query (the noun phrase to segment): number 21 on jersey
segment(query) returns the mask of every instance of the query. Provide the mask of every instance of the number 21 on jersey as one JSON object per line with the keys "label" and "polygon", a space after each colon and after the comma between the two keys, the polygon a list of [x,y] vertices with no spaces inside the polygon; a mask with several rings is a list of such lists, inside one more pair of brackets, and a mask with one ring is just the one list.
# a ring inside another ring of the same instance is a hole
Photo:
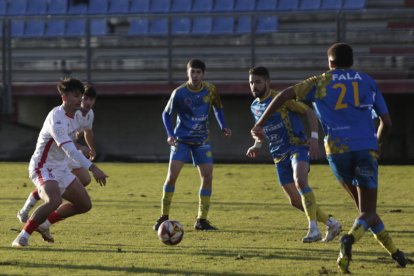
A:
{"label": "number 21 on jersey", "polygon": [[[335,110],[337,110],[344,109],[348,107],[348,104],[344,102],[345,97],[348,93],[352,93],[352,92],[348,90],[345,84],[341,83],[337,83],[332,86],[334,89],[338,89],[339,87],[340,91],[339,96],[335,106]],[[359,99],[359,95],[358,82],[352,82],[354,104],[357,108],[360,104]]]}

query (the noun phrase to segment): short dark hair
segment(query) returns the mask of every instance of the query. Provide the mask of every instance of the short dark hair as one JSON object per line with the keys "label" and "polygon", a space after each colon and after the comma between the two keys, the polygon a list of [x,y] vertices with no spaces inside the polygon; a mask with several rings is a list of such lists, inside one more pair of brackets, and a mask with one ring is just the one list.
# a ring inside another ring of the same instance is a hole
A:
{"label": "short dark hair", "polygon": [[330,61],[336,65],[336,67],[341,68],[350,68],[353,64],[353,50],[351,46],[345,43],[336,43],[329,47],[327,51],[327,55]]}
{"label": "short dark hair", "polygon": [[58,83],[57,88],[57,89],[61,95],[68,95],[68,93],[74,92],[78,92],[77,91],[83,94],[84,92],[84,87],[83,83],[79,80],[74,78],[64,78]]}
{"label": "short dark hair", "polygon": [[197,59],[191,59],[187,64],[187,71],[190,68],[196,68],[201,69],[204,73],[206,68],[206,67],[205,63],[201,60]]}
{"label": "short dark hair", "polygon": [[270,79],[270,75],[268,69],[266,67],[260,66],[256,66],[258,67],[254,67],[249,70],[249,75],[255,75],[260,76],[266,79]]}
{"label": "short dark hair", "polygon": [[88,84],[85,84],[84,87],[84,91],[83,95],[91,98],[96,98],[97,94],[97,93],[94,87]]}

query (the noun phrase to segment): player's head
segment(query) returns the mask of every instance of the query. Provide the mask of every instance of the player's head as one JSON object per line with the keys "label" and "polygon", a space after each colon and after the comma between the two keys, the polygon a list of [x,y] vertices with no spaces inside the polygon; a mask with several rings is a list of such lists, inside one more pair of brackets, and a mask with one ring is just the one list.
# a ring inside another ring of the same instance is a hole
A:
{"label": "player's head", "polygon": [[330,69],[338,68],[342,68],[345,69],[350,68],[353,64],[353,50],[351,46],[345,43],[336,43],[334,44],[328,48],[327,53]]}
{"label": "player's head", "polygon": [[187,73],[189,84],[195,88],[199,88],[203,79],[206,67],[204,62],[198,59],[191,59],[187,64]]}
{"label": "player's head", "polygon": [[58,83],[57,88],[62,98],[63,103],[65,108],[69,113],[74,111],[80,109],[82,95],[84,92],[84,86],[81,81],[78,80],[74,78],[64,78]]}
{"label": "player's head", "polygon": [[258,67],[254,67],[249,70],[249,83],[252,94],[255,98],[261,98],[265,96],[270,90],[270,75],[268,69],[264,67],[260,66]]}
{"label": "player's head", "polygon": [[95,102],[97,94],[97,93],[94,87],[88,84],[85,84],[84,87],[85,92],[83,93],[81,105],[81,110],[85,112],[87,112],[94,107]]}

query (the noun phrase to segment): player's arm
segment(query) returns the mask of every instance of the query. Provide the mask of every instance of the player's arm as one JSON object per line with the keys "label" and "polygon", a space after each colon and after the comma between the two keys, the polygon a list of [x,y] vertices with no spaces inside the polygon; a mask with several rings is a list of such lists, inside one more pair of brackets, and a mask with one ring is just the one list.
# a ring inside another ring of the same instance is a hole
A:
{"label": "player's arm", "polygon": [[255,158],[259,153],[260,150],[262,146],[262,142],[261,142],[257,140],[256,139],[254,145],[250,147],[247,151],[246,155],[251,158]]}
{"label": "player's arm", "polygon": [[220,108],[213,106],[215,117],[218,123],[220,128],[224,134],[225,137],[228,138],[231,136],[231,129],[227,127],[224,117],[224,113],[223,108]]}
{"label": "player's arm", "polygon": [[308,141],[310,158],[313,159],[317,159],[319,158],[319,154],[318,139],[319,139],[318,132],[318,121],[315,112],[310,108],[308,106],[305,112],[309,126],[311,133],[311,135]]}
{"label": "player's arm", "polygon": [[392,121],[385,101],[382,95],[378,90],[375,96],[374,109],[374,110],[376,114],[378,114],[379,123],[377,131],[377,137],[379,145],[379,149],[381,152],[381,146],[383,142],[389,134],[391,131],[392,125]]}
{"label": "player's arm", "polygon": [[89,158],[90,160],[94,160],[96,156],[96,151],[94,139],[94,134],[92,129],[85,129],[84,131],[84,135],[85,141],[89,149]]}

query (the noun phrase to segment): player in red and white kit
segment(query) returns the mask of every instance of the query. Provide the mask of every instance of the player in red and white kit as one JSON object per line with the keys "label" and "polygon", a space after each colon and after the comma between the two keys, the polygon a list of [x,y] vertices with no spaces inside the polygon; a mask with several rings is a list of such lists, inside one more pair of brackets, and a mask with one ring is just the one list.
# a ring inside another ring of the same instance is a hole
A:
{"label": "player in red and white kit", "polygon": [[[69,165],[70,160],[74,160],[80,163],[82,167],[92,172],[95,179],[100,185],[105,185],[106,181],[107,175],[77,150],[71,137],[77,131],[78,127],[76,120],[74,120],[75,112],[80,109],[81,100],[84,89],[82,82],[76,79],[68,78],[61,81],[57,87],[62,99],[62,105],[54,108],[48,115],[40,132],[36,146],[36,150],[32,156],[29,167],[29,176],[38,189],[39,196],[45,202],[37,208],[26,223],[20,233],[12,243],[12,247],[20,247],[27,246],[29,237],[35,230],[41,233],[44,239],[49,233],[47,225],[39,226],[47,220],[51,224],[74,215],[84,213],[90,210],[92,206],[90,198],[85,188],[77,178],[70,170]],[[67,202],[62,203],[62,199],[66,199]]]}

